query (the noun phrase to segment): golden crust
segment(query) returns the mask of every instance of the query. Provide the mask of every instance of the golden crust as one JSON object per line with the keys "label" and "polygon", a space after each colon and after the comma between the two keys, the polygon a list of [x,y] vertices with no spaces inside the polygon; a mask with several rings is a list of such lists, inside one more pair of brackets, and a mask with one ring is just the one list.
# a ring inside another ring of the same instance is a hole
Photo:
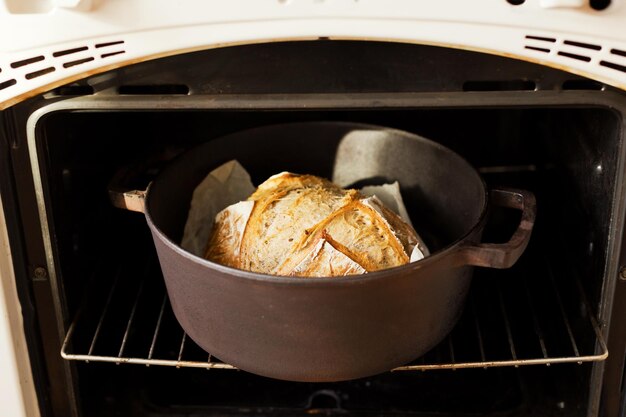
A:
{"label": "golden crust", "polygon": [[216,223],[208,243],[206,255],[207,259],[229,266],[266,274],[301,276],[334,276],[358,274],[401,265],[408,263],[411,249],[418,240],[415,231],[398,216],[383,206],[377,198],[365,198],[355,190],[344,190],[327,180],[315,176],[281,173],[270,178],[258,187],[248,200],[253,202],[248,218],[237,217],[241,210],[231,213],[227,209],[216,218]]}

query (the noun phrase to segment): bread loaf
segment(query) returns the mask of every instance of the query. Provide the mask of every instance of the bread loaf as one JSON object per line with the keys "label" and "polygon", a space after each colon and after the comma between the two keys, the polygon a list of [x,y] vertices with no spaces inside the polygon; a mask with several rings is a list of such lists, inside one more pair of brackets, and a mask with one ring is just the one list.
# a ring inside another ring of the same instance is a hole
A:
{"label": "bread loaf", "polygon": [[285,172],[269,178],[245,201],[229,206],[218,214],[208,242],[205,257],[210,260],[228,266],[260,273],[291,276],[338,276],[360,274],[406,264],[419,241],[417,234],[414,229],[396,214],[385,207],[376,196],[365,197],[355,190],[345,190],[325,179],[310,175],[299,175]]}

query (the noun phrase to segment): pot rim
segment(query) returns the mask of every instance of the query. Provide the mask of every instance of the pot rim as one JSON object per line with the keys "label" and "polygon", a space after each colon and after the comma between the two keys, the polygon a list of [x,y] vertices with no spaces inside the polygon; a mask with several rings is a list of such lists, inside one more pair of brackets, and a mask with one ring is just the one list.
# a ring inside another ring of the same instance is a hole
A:
{"label": "pot rim", "polygon": [[[302,122],[284,123],[262,126],[231,133],[225,137],[243,132],[247,130],[262,129],[288,125],[327,124],[351,126],[376,130],[391,131],[398,135],[426,142],[439,149],[454,155],[470,168],[482,185],[484,199],[480,214],[474,225],[463,235],[434,253],[418,261],[403,265],[363,274],[331,277],[298,277],[274,275],[243,270],[223,265],[208,260],[185,250],[171,239],[154,223],[150,214],[149,206],[151,183],[146,190],[144,215],[151,230],[167,247],[188,260],[214,270],[245,280],[278,284],[308,286],[351,284],[357,284],[385,278],[391,275],[402,275],[419,270],[454,254],[463,247],[468,238],[484,227],[489,205],[488,190],[483,178],[469,162],[459,154],[444,146],[434,141],[419,135],[402,130],[369,124],[335,121],[330,121],[314,122]],[[179,158],[185,157],[185,151]],[[159,176],[153,181],[157,182]]]}

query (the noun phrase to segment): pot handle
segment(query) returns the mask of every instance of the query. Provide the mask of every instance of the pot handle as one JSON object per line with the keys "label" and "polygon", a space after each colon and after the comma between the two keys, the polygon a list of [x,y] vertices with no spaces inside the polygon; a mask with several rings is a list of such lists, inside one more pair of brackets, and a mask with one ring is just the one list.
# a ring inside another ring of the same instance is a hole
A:
{"label": "pot handle", "polygon": [[497,206],[516,209],[522,211],[521,219],[517,229],[508,242],[496,244],[492,243],[485,243],[469,244],[461,248],[462,264],[501,269],[509,268],[515,264],[526,248],[530,239],[536,216],[536,202],[534,194],[528,191],[506,188],[490,190],[490,197],[491,203]]}
{"label": "pot handle", "polygon": [[132,211],[144,213],[145,207],[145,199],[147,190],[122,190],[111,188],[108,191],[110,201],[115,207]]}
{"label": "pot handle", "polygon": [[[109,183],[108,188],[109,199],[113,206],[126,210],[145,213],[145,199],[151,182],[156,176],[162,167],[170,162],[170,161],[185,150],[183,148],[173,147],[168,147],[143,156],[142,156],[134,163],[123,167],[116,172]],[[136,189],[140,187],[145,189]]]}

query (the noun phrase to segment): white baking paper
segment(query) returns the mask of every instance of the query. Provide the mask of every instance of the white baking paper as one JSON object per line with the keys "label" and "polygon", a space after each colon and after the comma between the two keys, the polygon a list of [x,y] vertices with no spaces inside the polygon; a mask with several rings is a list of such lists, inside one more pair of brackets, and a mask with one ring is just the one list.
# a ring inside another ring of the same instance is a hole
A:
{"label": "white baking paper", "polygon": [[187,221],[185,227],[181,247],[186,250],[198,256],[203,257],[209,237],[213,227],[216,215],[225,208],[231,205],[247,199],[255,190],[248,173],[238,162],[233,160],[224,164],[210,172],[207,176],[196,188],[193,194]]}
{"label": "white baking paper", "polygon": [[[205,249],[216,218],[223,210],[236,203],[246,200],[256,189],[253,184],[247,171],[237,161],[232,160],[211,171],[203,181],[198,185],[194,191],[181,245],[186,250],[200,257],[204,257]],[[364,196],[375,196],[388,208],[400,216],[403,220],[412,225],[402,198],[398,181],[390,184],[363,187],[360,191]],[[410,256],[410,262],[415,262],[430,254],[428,249],[418,234],[418,243],[413,249]],[[243,231],[247,222],[239,222],[238,226]]]}

